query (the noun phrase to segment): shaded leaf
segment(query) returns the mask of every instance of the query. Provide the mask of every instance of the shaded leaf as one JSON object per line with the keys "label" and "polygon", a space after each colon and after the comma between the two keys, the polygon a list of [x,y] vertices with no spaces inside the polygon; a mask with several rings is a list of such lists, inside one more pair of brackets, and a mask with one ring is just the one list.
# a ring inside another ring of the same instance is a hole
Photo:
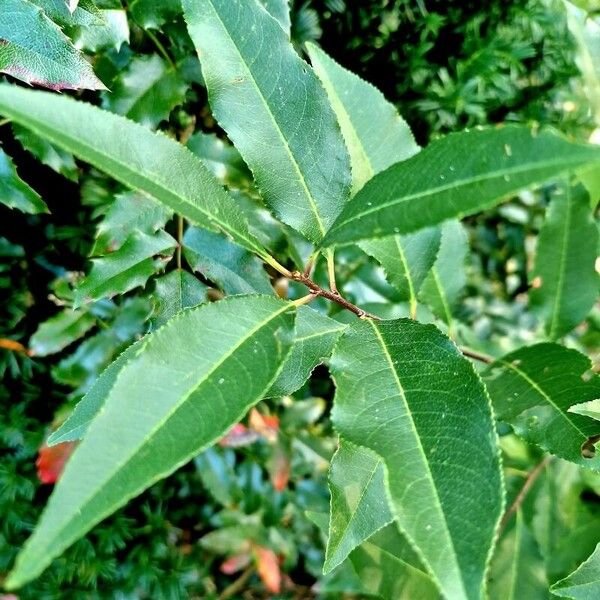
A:
{"label": "shaded leaf", "polygon": [[385,484],[385,467],[382,458],[368,449],[356,446],[341,439],[339,447],[331,462],[329,473],[329,485],[331,496],[329,535],[326,552],[326,558],[323,568],[324,573],[328,573],[343,562],[353,550],[367,540],[375,533],[393,521],[394,517],[388,505]]}
{"label": "shaded leaf", "polygon": [[2,18],[0,22],[0,71],[27,83],[43,86],[54,90],[71,89],[105,89],[104,85],[94,74],[90,65],[71,43],[58,26],[53,23],[40,8],[28,0],[2,0]]}
{"label": "shaded leaf", "polygon": [[[484,378],[498,418],[512,425],[516,433],[531,443],[536,444],[546,451],[585,467],[600,469],[600,455],[586,457],[582,455],[590,437],[600,433],[600,425],[593,420],[567,411],[573,404],[600,398],[600,380],[599,376],[584,377],[591,367],[590,359],[578,352],[552,343],[543,343],[517,350],[494,362],[484,373]],[[595,453],[593,445],[587,448],[587,455]]]}
{"label": "shaded leaf", "polygon": [[26,213],[33,214],[49,212],[48,208],[38,193],[34,190],[19,177],[15,166],[11,158],[0,147],[0,203],[10,208],[14,208]]}
{"label": "shaded leaf", "polygon": [[314,242],[320,241],[339,213],[347,197],[350,180],[349,158],[333,113],[321,84],[308,65],[298,56],[280,25],[254,0],[184,0],[183,6],[190,33],[198,51],[213,113],[250,167],[263,197],[279,218]]}
{"label": "shaded leaf", "polygon": [[130,34],[129,27],[125,10],[118,9],[100,10],[103,24],[88,28],[80,28],[77,33],[74,39],[74,43],[76,47],[94,53],[102,49],[113,48],[118,51],[124,43],[128,43]]}
{"label": "shaded leaf", "polygon": [[532,274],[534,287],[530,292],[531,307],[537,309],[544,321],[549,338],[554,340],[566,334],[584,319],[598,298],[600,279],[595,269],[595,261],[598,256],[599,242],[598,226],[593,217],[593,212],[590,206],[589,196],[582,185],[572,186],[566,185],[561,194],[553,198],[549,207],[545,221],[539,235],[534,268]]}
{"label": "shaded leaf", "polygon": [[105,297],[111,297],[117,294],[122,294],[136,287],[145,285],[148,278],[163,267],[171,258],[173,250],[178,243],[163,230],[154,235],[149,235],[138,231],[134,232],[118,250],[102,257],[92,259],[92,267],[90,272],[76,290],[74,303],[77,307],[86,302]]}
{"label": "shaded leaf", "polygon": [[262,256],[266,254],[259,242],[248,231],[246,222],[237,210],[231,198],[197,158],[190,151],[163,135],[154,133],[139,125],[113,114],[72,99],[51,94],[20,89],[15,86],[0,85],[0,113],[30,128],[36,133],[105,171],[124,184],[147,193],[192,222],[226,232],[239,244]]}
{"label": "shaded leaf", "polygon": [[[102,410],[93,421],[62,476],[34,533],[21,552],[5,587],[14,589],[33,579],[46,568],[55,557],[100,521],[156,481],[166,476],[211,444],[240,419],[250,406],[258,402],[275,377],[290,348],[293,335],[294,306],[272,297],[235,297],[184,312],[147,338],[144,350],[127,365],[119,375]],[[239,364],[253,364],[252,372],[239,368]],[[185,348],[185,352],[173,352],[174,347]]]}
{"label": "shaded leaf", "polygon": [[184,254],[186,259],[191,268],[217,284],[228,294],[260,293],[272,294],[273,290],[266,272],[261,261],[256,257],[243,248],[221,236],[205,230],[191,227],[186,230],[183,240]]}
{"label": "shaded leaf", "polygon": [[328,233],[322,245],[344,244],[396,234],[405,234],[455,218],[470,215],[492,207],[516,192],[577,169],[597,164],[600,160],[600,147],[572,143],[551,131],[533,132],[524,126],[508,125],[500,128],[480,129],[451,134],[433,142],[424,150],[407,160],[396,164],[374,177],[360,191],[346,206]]}
{"label": "shaded leaf", "polygon": [[67,308],[39,325],[29,342],[30,350],[35,356],[45,356],[59,352],[71,344],[85,335],[96,323],[96,319],[91,313],[86,310],[73,310]]}
{"label": "shaded leaf", "polygon": [[218,502],[227,507],[232,506],[237,499],[239,491],[236,484],[236,476],[232,464],[223,453],[214,448],[210,448],[195,458],[194,462],[203,484],[210,493]]}
{"label": "shaded leaf", "polygon": [[472,366],[436,327],[402,319],[393,321],[361,321],[350,326],[339,340],[330,363],[337,389],[333,417],[336,429],[344,439],[372,450],[384,460],[388,475],[388,498],[400,528],[416,547],[445,595],[454,599],[470,598],[479,600],[498,522],[503,508],[503,491],[496,437],[491,408],[483,385]]}
{"label": "shaded leaf", "polygon": [[570,598],[576,600],[595,600],[600,594],[600,544],[598,544],[592,555],[575,571],[566,578],[554,584],[551,589],[552,593],[563,598]]}
{"label": "shaded leaf", "polygon": [[159,29],[167,22],[175,20],[182,12],[181,4],[180,0],[132,0],[129,4],[129,11],[134,20],[145,29]]}

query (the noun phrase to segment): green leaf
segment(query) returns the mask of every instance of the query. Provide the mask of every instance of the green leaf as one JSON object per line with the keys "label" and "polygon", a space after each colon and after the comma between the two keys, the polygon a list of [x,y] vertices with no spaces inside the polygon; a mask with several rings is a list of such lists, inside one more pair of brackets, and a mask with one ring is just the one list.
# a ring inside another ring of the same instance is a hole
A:
{"label": "green leaf", "polygon": [[71,43],[58,26],[53,23],[40,8],[28,0],[2,0],[2,20],[0,20],[0,71],[8,74],[26,83],[44,86],[54,90],[71,89],[105,89],[104,85],[94,74],[90,65]]}
{"label": "green leaf", "polygon": [[191,274],[182,270],[178,269],[161,277],[157,278],[155,282],[156,288],[153,294],[155,304],[152,322],[154,328],[160,327],[184,309],[197,306],[207,301],[208,287]]}
{"label": "green leaf", "polygon": [[78,169],[74,159],[73,155],[59,147],[53,145],[26,128],[17,125],[13,125],[13,130],[16,138],[21,144],[25,150],[29,152],[38,160],[48,167],[72,181],[78,182]]}
{"label": "green leaf", "polygon": [[262,256],[267,255],[257,239],[249,233],[245,220],[239,213],[232,199],[198,159],[189,151],[173,140],[149,130],[124,118],[69,98],[47,93],[30,91],[7,85],[0,85],[0,113],[22,124],[41,136],[69,151],[130,187],[143,191],[191,221],[203,227],[211,227],[229,234],[235,242]]}
{"label": "green leaf", "polygon": [[353,181],[352,188],[353,195],[357,192],[376,174],[386,169],[393,164],[415,155],[420,149],[416,143],[409,127],[393,105],[386,100],[379,90],[356,75],[343,68],[314,44],[308,43],[307,47],[311,61],[316,73],[323,83],[332,106],[338,118],[343,136],[350,154]]}
{"label": "green leaf", "polygon": [[224,506],[228,507],[232,507],[237,499],[237,482],[235,473],[232,464],[215,448],[210,448],[195,458],[194,462],[204,486],[216,500]]}
{"label": "green leaf", "polygon": [[[14,589],[35,578],[62,552],[97,523],[155,482],[169,474],[221,437],[254,404],[260,400],[273,381],[291,346],[294,322],[294,305],[271,297],[235,297],[184,312],[148,337],[143,351],[126,365],[118,376],[102,410],[92,422],[83,440],[70,459],[34,533],[19,555],[15,568],[4,584],[6,588]],[[239,365],[252,365],[251,369],[241,369]]]}
{"label": "green leaf", "polygon": [[58,24],[70,27],[81,26],[85,27],[103,25],[104,23],[101,11],[91,2],[81,2],[79,6],[72,12],[69,10],[64,0],[33,0],[33,3],[37,5],[43,9],[47,16]]}
{"label": "green leaf", "polygon": [[130,346],[123,352],[101,374],[76,406],[70,416],[62,423],[60,427],[49,436],[46,443],[50,446],[69,441],[76,441],[83,438],[91,423],[105,403],[120,373],[126,365],[142,351],[148,339],[143,338]]}
{"label": "green leaf", "polygon": [[118,52],[122,45],[129,42],[130,32],[125,10],[120,9],[100,10],[103,24],[88,28],[80,28],[77,32],[74,41],[76,47],[83,49],[89,52],[94,53],[104,49],[114,49]]}
{"label": "green leaf", "polygon": [[590,557],[575,571],[566,578],[554,584],[551,589],[552,593],[563,598],[569,598],[575,600],[596,600],[600,594],[600,545],[599,543]]}
{"label": "green leaf", "polygon": [[78,310],[66,309],[55,315],[40,325],[30,340],[29,347],[33,354],[37,356],[45,356],[59,352],[78,339],[84,336],[88,331],[94,327],[96,320],[94,316],[85,310]]}
{"label": "green leaf", "polygon": [[589,417],[600,421],[600,399],[596,399],[588,402],[580,403],[573,406],[569,407],[568,412],[570,412]]}
{"label": "green leaf", "polygon": [[228,294],[260,293],[267,294],[272,294],[273,290],[266,272],[261,261],[243,248],[229,241],[224,237],[205,230],[190,227],[185,233],[183,240],[184,254],[187,261],[191,268],[217,284]]}
{"label": "green leaf", "polygon": [[130,236],[119,250],[99,258],[92,259],[92,268],[89,274],[76,290],[74,302],[75,306],[101,298],[122,294],[139,286],[144,286],[148,278],[163,267],[171,259],[173,250],[178,243],[163,230],[154,235],[150,235],[137,231]]}
{"label": "green leaf", "polygon": [[539,235],[534,269],[532,275],[535,286],[530,292],[531,305],[538,310],[545,323],[547,335],[552,340],[562,337],[585,318],[598,298],[599,288],[599,276],[595,269],[595,261],[598,256],[599,242],[598,226],[593,217],[593,212],[590,206],[589,196],[581,184],[574,187],[566,185],[561,194],[552,199],[545,221]]}
{"label": "green leaf", "polygon": [[469,362],[436,327],[404,319],[392,321],[361,321],[348,328],[339,341],[330,363],[337,389],[333,414],[334,425],[341,436],[351,442],[371,449],[383,459],[388,473],[388,497],[400,529],[416,547],[445,596],[454,599],[480,599],[486,570],[503,504],[503,490],[496,436],[490,403],[482,383]]}
{"label": "green leaf", "polygon": [[436,261],[441,239],[441,233],[440,228],[428,228],[412,234],[396,235],[378,240],[370,240],[359,243],[360,248],[379,262],[384,269],[387,279],[400,293],[401,299],[409,301],[412,315],[416,315],[417,303],[417,296],[432,267]]}
{"label": "green leaf", "polygon": [[448,325],[449,331],[453,332],[453,316],[466,282],[466,277],[464,265],[468,250],[468,239],[466,231],[459,221],[448,221],[441,227],[442,232],[440,248],[434,265],[422,285],[419,296],[422,301],[428,305],[434,314]]}
{"label": "green leaf", "polygon": [[148,196],[137,192],[126,192],[117,195],[107,211],[104,217],[97,227],[95,243],[91,255],[96,256],[113,252],[122,246],[125,241],[134,230],[149,234],[152,234],[161,229],[172,216],[172,212]]}
{"label": "green leaf", "polygon": [[290,35],[291,25],[290,10],[288,0],[259,0],[264,6],[271,16],[276,19],[289,37]]}
{"label": "green leaf", "polygon": [[121,72],[112,89],[103,94],[103,107],[136,121],[148,127],[156,128],[160,122],[167,119],[172,109],[184,102],[187,86],[176,70],[165,63],[165,61],[156,54],[135,57],[125,71]]}
{"label": "green leaf", "polygon": [[500,541],[491,564],[489,584],[488,588],[490,600],[548,600],[548,583],[543,560],[534,538],[525,523],[522,513],[518,510],[515,524],[504,536]]}
{"label": "green leaf", "polygon": [[15,166],[11,158],[0,147],[0,203],[10,208],[14,208],[26,213],[33,214],[49,212],[48,208],[38,193],[34,190],[19,177]]}
{"label": "green leaf", "polygon": [[350,560],[360,580],[365,592],[387,600],[439,600],[440,595],[415,552],[399,532],[395,524],[390,524],[378,532],[351,553]]}
{"label": "green leaf", "polygon": [[376,176],[348,203],[323,241],[324,246],[341,245],[368,239],[408,233],[455,218],[470,215],[492,207],[507,197],[523,189],[557,177],[562,174],[600,162],[600,147],[572,143],[551,131],[533,132],[523,126],[507,125],[500,128],[475,130],[452,134],[435,141],[420,153],[405,161],[396,164]]}
{"label": "green leaf", "polygon": [[180,0],[133,0],[129,4],[129,11],[134,20],[145,29],[159,29],[167,22],[175,20],[182,12],[181,4]]}
{"label": "green leaf", "polygon": [[350,182],[349,158],[333,112],[329,105],[325,91],[311,69],[296,53],[283,29],[261,6],[257,0],[184,0],[183,6],[190,33],[198,51],[213,113],[250,167],[264,199],[282,221],[296,229],[313,242],[319,242],[340,212],[348,194]]}
{"label": "green leaf", "polygon": [[[600,397],[600,378],[589,373],[591,362],[587,357],[574,350],[550,343],[542,343],[515,351],[494,362],[484,373],[484,378],[498,418],[512,425],[516,433],[531,443],[536,444],[546,451],[582,466],[600,470],[600,455],[594,456],[594,445],[589,446],[588,439],[600,433],[600,425],[593,420],[567,411],[571,405]],[[582,452],[590,457],[585,458]]]}
{"label": "green leaf", "polygon": [[331,462],[329,473],[329,486],[331,495],[329,535],[323,572],[327,574],[342,563],[354,549],[370,538],[375,533],[393,521],[394,517],[388,505],[385,483],[385,468],[382,458],[368,449],[356,446],[340,439],[340,445]]}
{"label": "green leaf", "polygon": [[329,358],[338,339],[346,326],[307,307],[300,307],[297,312],[296,329],[293,348],[281,372],[268,393],[268,397],[285,396],[297,391],[308,380],[314,368]]}

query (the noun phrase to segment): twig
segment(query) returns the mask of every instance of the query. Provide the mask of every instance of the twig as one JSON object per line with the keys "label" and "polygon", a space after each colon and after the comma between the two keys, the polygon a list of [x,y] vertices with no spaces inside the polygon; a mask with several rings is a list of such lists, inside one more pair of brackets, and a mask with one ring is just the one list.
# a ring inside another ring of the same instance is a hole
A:
{"label": "twig", "polygon": [[4,338],[0,338],[0,348],[11,351],[25,354],[31,356],[31,352],[22,344],[20,342],[10,339]]}
{"label": "twig", "polygon": [[223,591],[218,597],[218,600],[226,600],[232,597],[240,591],[242,590],[246,583],[253,573],[254,569],[254,565],[249,565],[243,572],[234,582],[227,587]]}
{"label": "twig", "polygon": [[546,466],[553,460],[553,456],[547,456],[534,468],[528,474],[524,484],[513,502],[503,515],[499,527],[499,535],[503,532],[513,514],[520,508],[527,495],[535,482]]}
{"label": "twig", "polygon": [[465,356],[486,364],[490,364],[494,362],[494,358],[488,355],[478,352],[466,347],[460,347],[461,352]]}

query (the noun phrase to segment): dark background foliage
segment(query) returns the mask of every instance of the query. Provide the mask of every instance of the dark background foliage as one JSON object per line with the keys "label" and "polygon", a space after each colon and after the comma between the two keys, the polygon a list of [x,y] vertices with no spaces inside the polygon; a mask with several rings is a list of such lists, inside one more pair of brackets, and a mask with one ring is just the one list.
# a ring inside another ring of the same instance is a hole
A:
{"label": "dark background foliage", "polygon": [[[263,440],[238,449],[217,448],[146,492],[77,543],[38,580],[21,591],[20,598],[215,598],[241,573],[226,575],[221,567],[225,556],[248,550],[239,534],[284,556],[281,569],[292,582],[285,597],[305,598],[352,587],[352,581],[321,580],[319,573],[323,550],[319,534],[303,515],[307,507],[326,509],[325,467],[335,444],[324,410],[332,395],[325,368],[310,387],[300,391],[295,409],[274,401],[264,409],[282,419],[277,444]],[[579,107],[574,48],[560,3],[549,0],[490,0],[479,2],[460,0],[320,0],[297,2],[293,9],[293,37],[298,45],[315,38],[342,64],[378,86],[398,107],[423,145],[435,135],[483,124],[512,120],[554,125],[581,138],[591,129],[588,111]],[[87,383],[141,330],[146,316],[142,291],[123,300],[98,304],[98,325],[81,344],[68,346],[60,355],[42,359],[0,349],[0,548],[0,580],[31,530],[52,488],[38,482],[35,461],[52,423],[79,398]],[[14,137],[10,125],[0,125],[0,141],[15,160],[22,177],[36,188],[47,202],[53,216],[29,216],[0,207],[0,337],[27,343],[34,330],[69,298],[68,282],[86,267],[98,217],[110,201],[111,181],[78,166],[80,185],[35,160]],[[544,198],[529,205],[517,200],[488,215],[469,220],[471,243],[476,255],[463,317],[474,329],[490,327],[485,311],[491,306],[508,328],[519,322],[518,303],[508,306],[526,287],[526,238],[537,226]],[[183,60],[194,53],[182,23],[178,20],[149,35],[132,21],[131,42],[116,50],[99,51],[94,59],[97,72],[113,90],[120,72],[137,56],[156,52],[157,41],[184,70]],[[203,87],[195,81],[193,72],[182,104],[171,112],[165,127],[181,138],[192,125],[222,135],[209,114]],[[270,596],[253,570],[248,572],[240,597],[257,598]],[[291,461],[291,480],[283,491],[275,491],[272,481],[283,458]],[[219,479],[218,492],[207,493],[206,477]],[[97,103],[95,95],[85,92],[84,97]],[[59,170],[70,167],[59,159]]]}

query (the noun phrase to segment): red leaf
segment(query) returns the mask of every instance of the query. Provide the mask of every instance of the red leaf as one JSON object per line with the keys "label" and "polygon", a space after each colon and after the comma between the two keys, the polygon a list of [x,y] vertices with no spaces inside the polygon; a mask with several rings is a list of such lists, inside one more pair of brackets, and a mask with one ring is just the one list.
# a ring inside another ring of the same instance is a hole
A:
{"label": "red leaf", "polygon": [[255,545],[253,549],[258,573],[267,590],[272,593],[280,593],[281,589],[281,573],[278,559],[275,553],[270,549],[260,546]]}
{"label": "red leaf", "polygon": [[51,447],[44,444],[39,450],[36,462],[38,479],[44,484],[53,484],[58,480],[68,459],[76,446],[76,442],[65,442]]}
{"label": "red leaf", "polygon": [[223,447],[240,447],[249,445],[256,441],[258,437],[257,433],[249,429],[240,422],[232,427],[230,431],[219,441],[219,445]]}
{"label": "red leaf", "polygon": [[273,450],[273,454],[269,462],[270,479],[272,484],[276,491],[281,492],[287,487],[289,481],[291,468],[289,457],[284,448],[278,443]]}
{"label": "red leaf", "polygon": [[227,575],[231,575],[241,570],[246,567],[249,563],[251,558],[248,553],[232,555],[228,558],[221,564],[220,569],[221,572]]}
{"label": "red leaf", "polygon": [[276,416],[262,415],[255,407],[250,411],[249,420],[250,429],[251,428],[268,441],[272,443],[276,441],[279,430],[279,418]]}

